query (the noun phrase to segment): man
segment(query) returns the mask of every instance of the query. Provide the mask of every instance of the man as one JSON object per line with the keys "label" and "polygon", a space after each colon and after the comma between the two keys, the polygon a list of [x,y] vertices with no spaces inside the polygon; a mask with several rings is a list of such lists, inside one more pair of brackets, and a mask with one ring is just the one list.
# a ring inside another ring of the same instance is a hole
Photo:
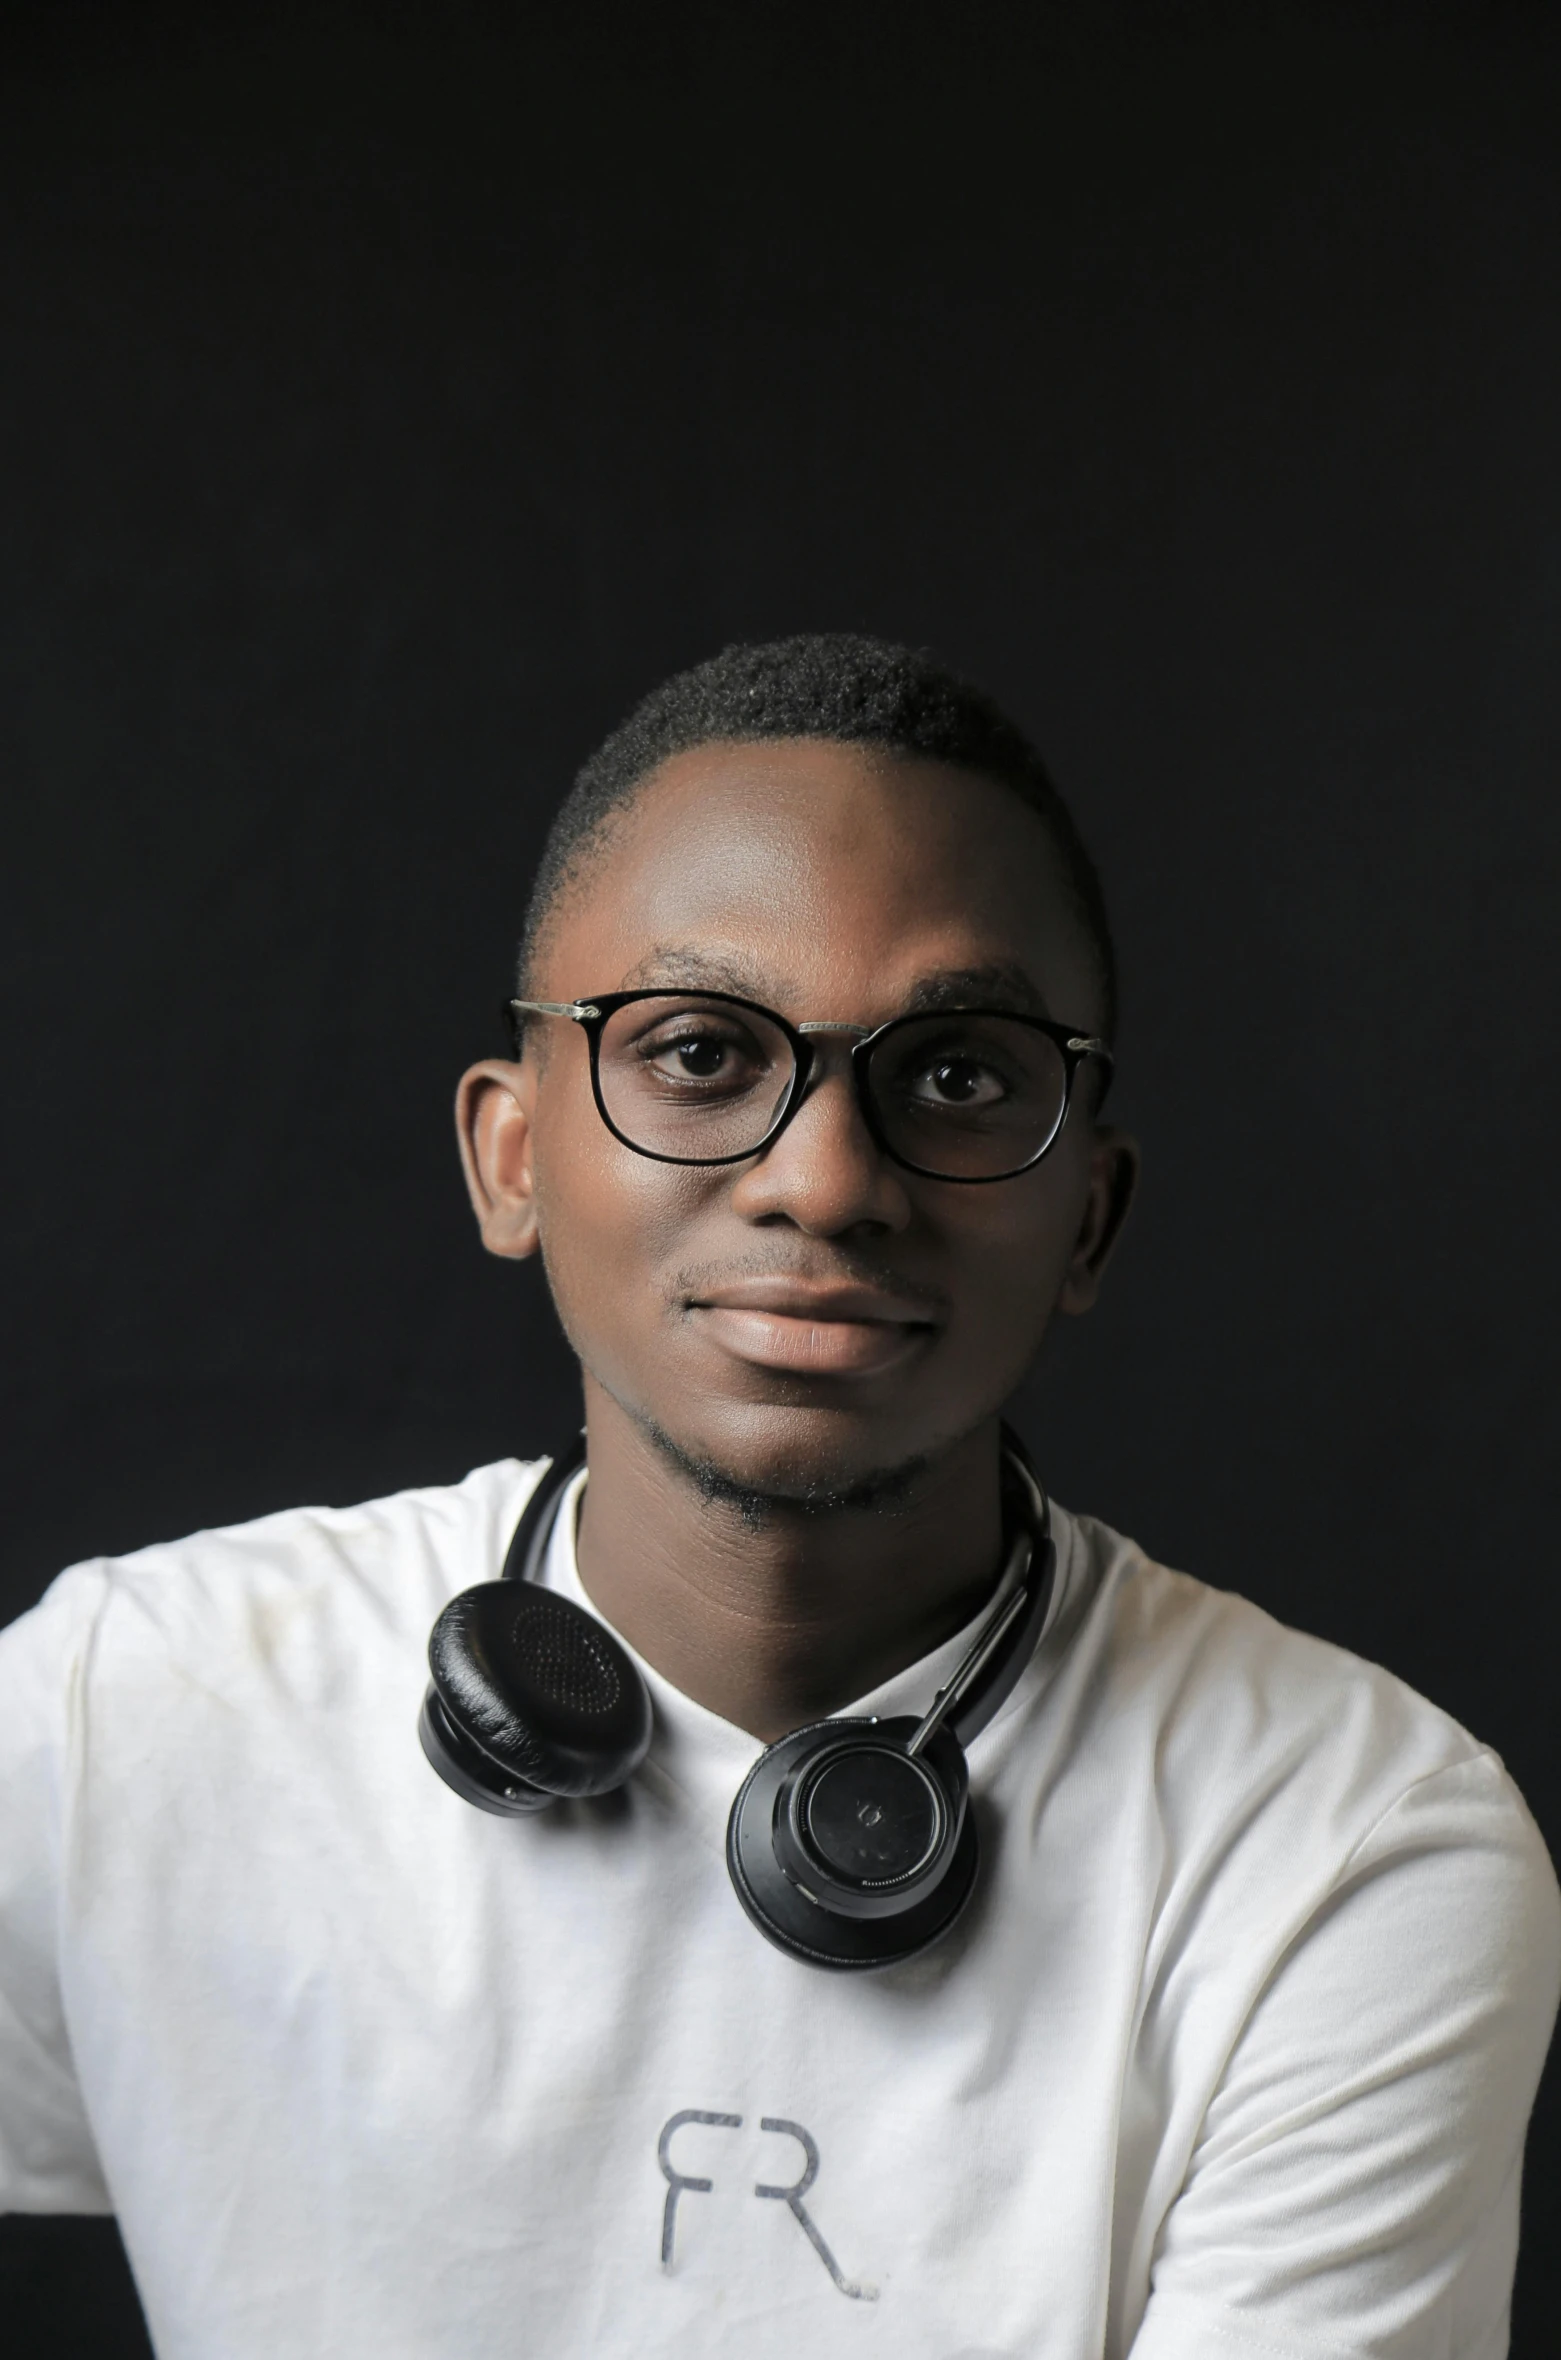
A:
{"label": "man", "polygon": [[119,2212],[159,2351],[175,2360],[341,2355],[896,2354],[897,2360],[1482,2358],[1505,2350],[1523,2132],[1558,1992],[1557,1892],[1540,1839],[1495,1757],[1385,1673],[1291,1632],[1043,1499],[1001,1437],[1000,1414],[1054,1316],[1090,1308],[1132,1191],[1136,1152],[1103,1118],[1114,996],[1112,951],[1093,870],[1033,751],[986,700],[924,658],[856,638],[740,648],[659,690],[587,767],[556,825],[527,923],[513,1060],[483,1060],[460,1085],[460,1144],[484,1243],[498,1255],[540,1254],[584,1380],[587,1455],[494,1588],[540,1470],[511,1462],[353,1511],[302,1511],[68,1573],[0,1647],[0,1718],[10,1791],[0,1906],[0,2171],[13,2206]]}

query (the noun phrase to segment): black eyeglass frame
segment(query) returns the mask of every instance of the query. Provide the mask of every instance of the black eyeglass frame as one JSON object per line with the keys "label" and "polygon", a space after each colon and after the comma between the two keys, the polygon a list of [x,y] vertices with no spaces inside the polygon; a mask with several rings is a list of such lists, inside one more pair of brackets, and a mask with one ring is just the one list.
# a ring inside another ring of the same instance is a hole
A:
{"label": "black eyeglass frame", "polygon": [[[827,1033],[855,1035],[850,1055],[854,1091],[863,1120],[877,1147],[893,1162],[916,1175],[956,1185],[984,1185],[1016,1177],[1038,1165],[1054,1146],[1066,1124],[1078,1071],[1091,1057],[1105,1064],[1107,1088],[1115,1065],[1106,1041],[1065,1025],[1010,1009],[979,1006],[907,1012],[871,1029],[854,1023],[822,1021],[794,1025],[775,1011],[738,995],[692,987],[662,986],[593,996],[588,1000],[560,1003],[513,999],[504,1004],[517,1059],[522,1055],[525,1018],[529,1015],[563,1016],[578,1025],[587,1037],[593,1098],[607,1131],[632,1152],[651,1160],[686,1168],[716,1168],[746,1162],[768,1150],[804,1102],[815,1059],[812,1035]],[[870,1061],[887,1034],[943,1014],[996,1017],[1021,1024],[1047,1036],[1061,1052],[1065,1069],[1062,1102],[1056,1123],[1041,1147],[1022,1164],[997,1174],[953,1175],[931,1171],[900,1154],[885,1137],[869,1086]],[[648,1149],[626,1135],[609,1113],[602,1090],[599,1069],[601,1036],[609,1019],[624,1007],[638,1002],[682,997],[734,1008],[764,1019],[785,1037],[793,1054],[794,1074],[766,1133],[754,1146],[734,1154],[712,1157],[675,1156]]]}

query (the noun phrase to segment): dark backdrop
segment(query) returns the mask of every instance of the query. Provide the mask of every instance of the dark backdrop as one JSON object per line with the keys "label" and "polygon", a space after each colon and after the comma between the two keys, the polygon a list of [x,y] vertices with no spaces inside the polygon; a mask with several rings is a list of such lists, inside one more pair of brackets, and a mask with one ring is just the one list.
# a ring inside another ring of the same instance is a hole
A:
{"label": "dark backdrop", "polygon": [[[446,1106],[462,1062],[491,1048],[530,860],[571,768],[637,692],[730,638],[847,625],[932,643],[987,682],[1039,736],[1105,869],[1127,970],[1121,1110],[1144,1134],[1148,1183],[1102,1309],[1062,1340],[1023,1408],[1053,1486],[1172,1560],[1393,1667],[1500,1748],[1557,1843],[1550,1467],[1557,1431],[1555,1173],[1561,417],[1561,51],[1547,10],[1072,6],[927,14],[896,6],[658,10],[237,8],[152,17],[60,5],[17,20],[0,108],[5,831],[3,1607],[19,1611],[63,1562],[279,1506],[439,1480],[554,1431],[570,1368],[533,1275],[483,1262],[459,1190]],[[134,2312],[108,2230],[11,2223],[0,2256],[35,2350],[135,2350]],[[1561,2137],[1553,2105],[1533,2138],[1518,2350],[1549,2351]]]}

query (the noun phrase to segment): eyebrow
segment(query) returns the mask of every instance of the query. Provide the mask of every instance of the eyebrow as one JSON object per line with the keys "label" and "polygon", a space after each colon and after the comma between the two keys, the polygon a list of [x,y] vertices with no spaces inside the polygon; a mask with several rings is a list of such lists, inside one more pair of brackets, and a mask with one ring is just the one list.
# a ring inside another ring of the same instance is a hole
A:
{"label": "eyebrow", "polygon": [[625,988],[685,987],[733,994],[759,1000],[786,988],[756,965],[727,953],[712,956],[691,947],[657,946],[625,976]]}
{"label": "eyebrow", "polygon": [[[625,979],[625,988],[689,988],[728,993],[766,1005],[799,997],[792,986],[738,956],[705,954],[692,947],[660,946],[648,954]],[[1045,1017],[1050,1015],[1049,1004],[1026,970],[1015,961],[999,960],[970,967],[939,970],[917,979],[898,1014],[917,1014],[980,1006]]]}
{"label": "eyebrow", "polygon": [[943,970],[918,980],[907,1000],[905,1013],[933,1012],[973,1005],[1011,1010],[1015,1013],[1045,1017],[1051,1014],[1045,998],[1027,972],[1016,962],[1004,960],[962,969]]}

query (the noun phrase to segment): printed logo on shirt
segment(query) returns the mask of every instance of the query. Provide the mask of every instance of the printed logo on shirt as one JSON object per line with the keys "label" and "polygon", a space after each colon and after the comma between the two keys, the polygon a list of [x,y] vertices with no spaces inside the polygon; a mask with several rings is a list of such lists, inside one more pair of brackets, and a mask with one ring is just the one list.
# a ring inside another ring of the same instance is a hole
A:
{"label": "printed logo on shirt", "polygon": [[[760,2132],[795,2141],[802,2151],[802,2170],[791,2182],[761,2180],[753,2186],[755,2199],[785,2202],[839,2292],[851,2300],[877,2301],[878,2288],[847,2278],[803,2200],[820,2173],[818,2145],[803,2125],[782,2117],[761,2117]],[[679,2130],[691,2124],[736,2130],[744,2124],[742,2115],[686,2108],[673,2114],[662,2128],[657,2147],[658,2164],[667,2184],[662,2224],[660,2261],[664,2270],[673,2268],[679,2199],[684,2193],[708,2194],[716,2187],[714,2177],[684,2174],[672,2159],[671,2144]]]}

